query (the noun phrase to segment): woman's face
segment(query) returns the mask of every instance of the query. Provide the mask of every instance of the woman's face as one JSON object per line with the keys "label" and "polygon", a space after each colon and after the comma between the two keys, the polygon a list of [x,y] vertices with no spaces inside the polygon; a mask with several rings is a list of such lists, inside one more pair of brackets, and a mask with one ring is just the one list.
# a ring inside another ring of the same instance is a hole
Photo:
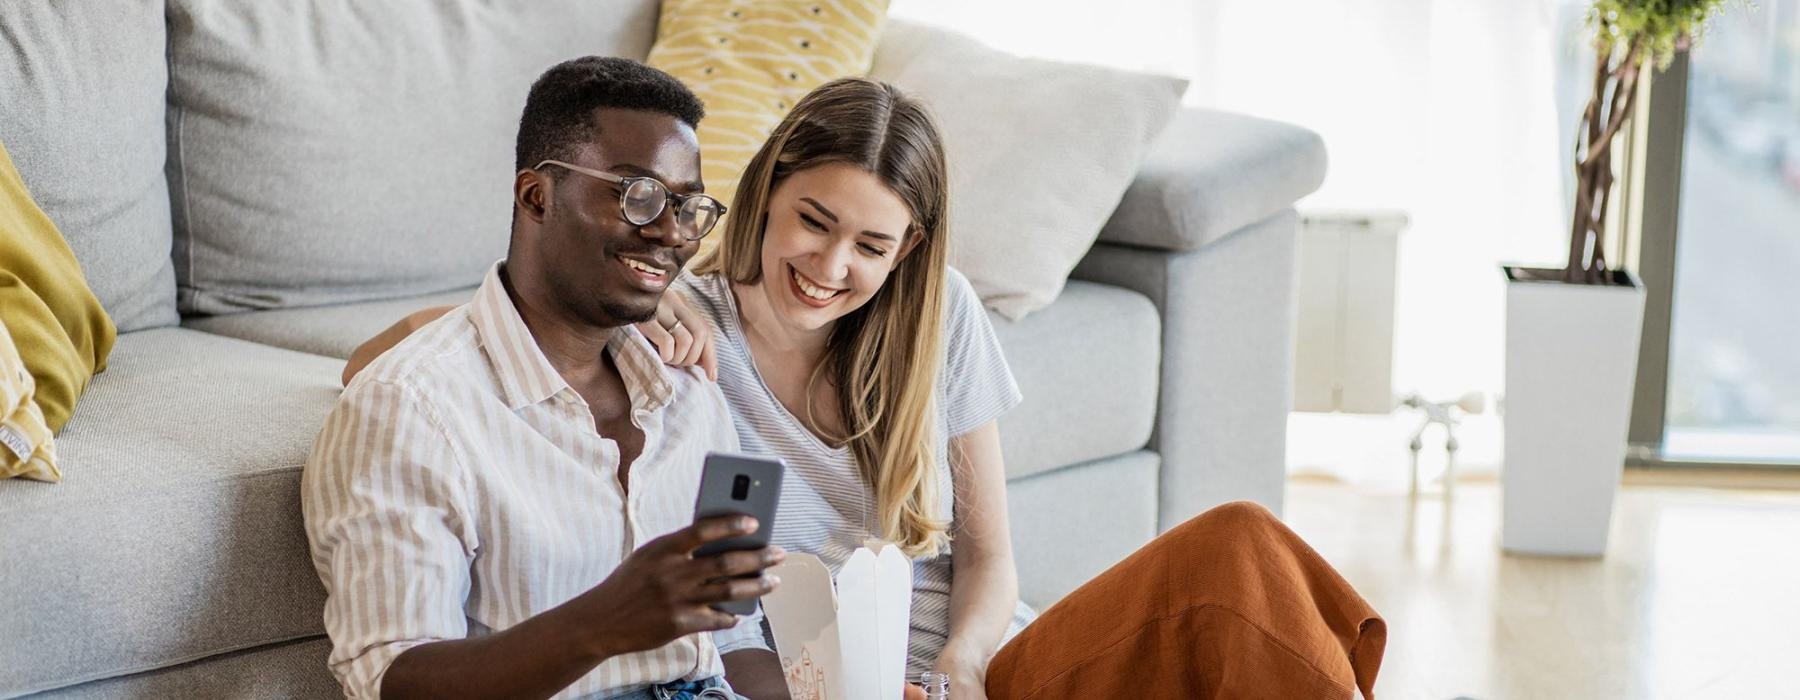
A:
{"label": "woman's face", "polygon": [[902,199],[873,175],[853,165],[830,162],[791,174],[771,192],[761,256],[762,290],[776,316],[792,330],[816,331],[864,305],[878,292],[911,242],[905,240],[912,216]]}

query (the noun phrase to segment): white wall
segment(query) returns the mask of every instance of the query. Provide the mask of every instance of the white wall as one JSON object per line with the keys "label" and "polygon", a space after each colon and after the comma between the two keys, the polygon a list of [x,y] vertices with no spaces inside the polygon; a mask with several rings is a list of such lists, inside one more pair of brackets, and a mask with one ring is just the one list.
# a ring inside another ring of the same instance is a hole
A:
{"label": "white wall", "polygon": [[[1503,287],[1497,267],[1502,260],[1555,264],[1565,241],[1562,119],[1557,117],[1557,64],[1575,61],[1579,40],[1554,36],[1559,28],[1577,30],[1580,4],[1571,0],[1266,0],[1067,2],[895,0],[890,14],[950,26],[1016,53],[1182,75],[1191,81],[1187,103],[1258,115],[1306,126],[1324,136],[1332,163],[1322,190],[1299,203],[1304,208],[1393,208],[1407,211],[1414,224],[1402,235],[1394,378],[1396,391],[1450,398],[1472,389],[1497,395],[1503,386]],[[1366,418],[1295,414],[1290,445],[1292,466],[1367,481],[1401,480],[1411,417]],[[1499,457],[1498,423],[1490,417],[1468,426],[1463,456],[1476,470],[1493,468]]]}

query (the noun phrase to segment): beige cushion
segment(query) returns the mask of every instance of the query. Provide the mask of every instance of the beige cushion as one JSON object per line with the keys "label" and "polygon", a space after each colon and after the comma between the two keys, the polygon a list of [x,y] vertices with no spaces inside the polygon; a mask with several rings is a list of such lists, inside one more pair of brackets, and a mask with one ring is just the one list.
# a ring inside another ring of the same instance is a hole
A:
{"label": "beige cushion", "polygon": [[951,177],[952,265],[965,272],[986,304],[1014,320],[1049,304],[1117,206],[1153,141],[1170,119],[1187,84],[1176,78],[1017,57],[994,50],[951,31],[891,19],[870,75],[895,84],[928,101],[944,130]]}

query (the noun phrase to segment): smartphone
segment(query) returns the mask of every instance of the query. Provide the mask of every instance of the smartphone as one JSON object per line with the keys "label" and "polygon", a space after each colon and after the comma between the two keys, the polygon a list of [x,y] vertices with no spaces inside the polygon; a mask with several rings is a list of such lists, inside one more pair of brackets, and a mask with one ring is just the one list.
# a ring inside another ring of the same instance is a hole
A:
{"label": "smartphone", "polygon": [[[748,515],[757,519],[759,528],[751,534],[707,543],[693,552],[696,557],[711,556],[730,551],[753,550],[768,546],[776,517],[785,465],[781,459],[717,453],[709,453],[706,458],[695,506],[695,520],[724,515]],[[758,600],[753,598],[713,605],[715,609],[738,615],[747,615],[753,613]],[[746,579],[760,574],[747,574]]]}

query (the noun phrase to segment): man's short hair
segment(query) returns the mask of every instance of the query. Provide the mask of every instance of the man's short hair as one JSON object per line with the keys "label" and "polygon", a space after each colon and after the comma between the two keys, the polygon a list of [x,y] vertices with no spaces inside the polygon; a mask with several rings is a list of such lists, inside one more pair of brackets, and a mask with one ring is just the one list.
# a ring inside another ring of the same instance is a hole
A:
{"label": "man's short hair", "polygon": [[516,145],[516,170],[530,168],[547,159],[569,160],[580,144],[591,142],[601,125],[593,122],[593,111],[600,108],[639,109],[671,115],[694,128],[705,114],[703,104],[682,82],[666,73],[633,60],[610,57],[587,56],[566,61],[549,69],[536,80],[530,90],[520,122]]}

